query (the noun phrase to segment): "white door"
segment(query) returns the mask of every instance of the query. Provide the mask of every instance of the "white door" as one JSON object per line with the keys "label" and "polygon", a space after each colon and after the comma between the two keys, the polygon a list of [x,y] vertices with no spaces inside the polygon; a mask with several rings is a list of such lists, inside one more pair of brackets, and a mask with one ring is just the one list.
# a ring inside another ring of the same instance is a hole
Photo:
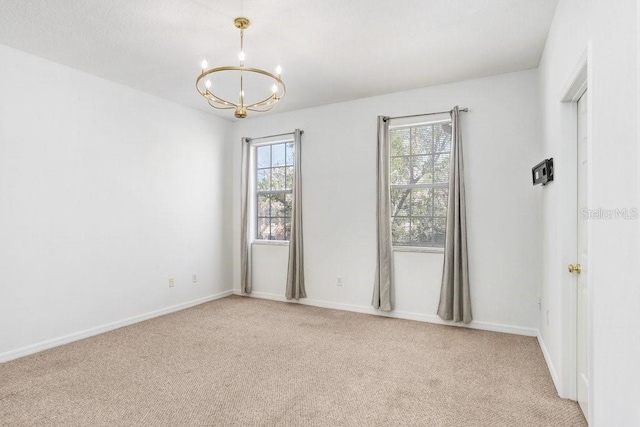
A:
{"label": "white door", "polygon": [[588,334],[587,330],[588,320],[588,296],[587,281],[588,267],[587,263],[588,241],[587,219],[580,215],[581,211],[589,206],[588,202],[587,179],[587,154],[588,136],[587,93],[585,92],[578,102],[578,128],[577,132],[578,138],[578,145],[577,149],[578,157],[578,171],[577,175],[578,203],[577,258],[578,268],[573,271],[577,273],[577,338],[576,342],[577,348],[577,395],[578,403],[588,421],[588,389],[589,385],[588,370]]}

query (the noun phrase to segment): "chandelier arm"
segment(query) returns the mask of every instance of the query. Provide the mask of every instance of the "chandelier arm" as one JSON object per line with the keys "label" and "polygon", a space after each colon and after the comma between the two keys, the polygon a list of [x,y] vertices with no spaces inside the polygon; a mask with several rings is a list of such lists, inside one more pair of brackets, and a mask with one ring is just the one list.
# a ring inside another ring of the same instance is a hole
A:
{"label": "chandelier arm", "polygon": [[274,104],[274,105],[277,103],[275,95],[271,95],[263,100],[246,106],[246,109],[259,107]]}
{"label": "chandelier arm", "polygon": [[265,106],[274,105],[277,103],[276,99],[278,98],[273,95],[268,98],[262,101],[246,106],[248,108],[259,108]]}
{"label": "chandelier arm", "polygon": [[[247,109],[253,111],[261,111],[254,108],[256,107],[260,107],[264,105],[275,105],[286,93],[286,88],[284,84],[281,80],[276,79],[277,83],[281,83],[280,84],[282,88],[282,93],[280,96],[276,96],[276,94],[273,94],[263,100],[250,105],[246,106]],[[275,102],[271,103],[272,100],[275,100]],[[261,110],[264,111],[269,111],[267,110]],[[270,106],[269,110],[272,108]]]}
{"label": "chandelier arm", "polygon": [[224,110],[229,109],[233,109],[238,108],[234,105],[230,105],[228,104],[225,106],[218,106],[213,103],[209,99],[208,103],[210,106],[216,109],[220,109]]}
{"label": "chandelier arm", "polygon": [[[204,70],[203,72],[196,81],[196,89],[198,93],[206,99],[210,106],[220,109],[229,109],[237,107],[235,104],[218,97],[207,89],[205,87],[205,92],[201,91],[198,85],[199,83],[205,75]],[[217,102],[224,105],[228,105],[228,107],[217,107],[211,102]],[[210,97],[214,97],[213,101]]]}
{"label": "chandelier arm", "polygon": [[[233,102],[217,96],[206,88],[204,92],[200,90],[199,84],[202,79],[208,75],[216,72],[223,71],[228,71],[232,70],[238,67],[232,66],[234,67],[220,67],[208,70],[204,70],[199,76],[196,81],[196,88],[198,92],[202,96],[206,99],[210,106],[214,108],[221,109],[228,109],[239,108],[238,104]],[[218,103],[226,106],[224,107],[218,107],[212,103]],[[211,97],[215,98],[212,101]]]}
{"label": "chandelier arm", "polygon": [[267,108],[262,109],[252,108],[247,107],[246,109],[249,111],[260,112],[267,112],[271,110],[276,104],[277,103],[273,103]]}
{"label": "chandelier arm", "polygon": [[[282,89],[282,94],[278,96],[277,93],[274,93],[262,100],[246,106],[247,109],[253,111],[261,111],[254,108],[259,107],[270,105],[275,105],[286,93],[286,88],[283,82],[278,78],[271,75],[269,77],[273,78],[279,85]],[[261,72],[264,70],[255,69],[251,69],[255,72],[268,75],[271,74],[266,72]],[[262,111],[268,111],[267,109]],[[272,107],[268,108],[271,109]]]}
{"label": "chandelier arm", "polygon": [[[216,95],[211,92],[207,90],[207,92],[203,95],[207,100],[212,107],[214,105],[210,103],[213,102],[218,103],[229,107],[216,107],[214,108],[227,109],[232,108],[236,108],[239,106],[236,104],[228,101],[222,98],[217,97]],[[209,95],[215,99],[212,100],[209,96]]]}

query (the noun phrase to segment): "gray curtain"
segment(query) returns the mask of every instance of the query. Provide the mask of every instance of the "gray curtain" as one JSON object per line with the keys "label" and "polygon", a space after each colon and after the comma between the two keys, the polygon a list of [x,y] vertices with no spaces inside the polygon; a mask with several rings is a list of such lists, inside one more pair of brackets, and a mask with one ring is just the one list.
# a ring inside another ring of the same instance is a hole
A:
{"label": "gray curtain", "polygon": [[293,299],[306,298],[306,294],[304,280],[303,235],[302,210],[302,188],[301,165],[301,137],[302,131],[297,128],[294,133],[294,178],[292,196],[291,233],[289,241],[289,250],[288,269],[286,287],[286,298],[289,300]]}
{"label": "gray curtain", "polygon": [[468,323],[472,321],[471,305],[469,287],[466,217],[463,156],[458,105],[451,111],[452,129],[451,160],[446,233],[443,273],[438,314],[442,319]]}
{"label": "gray curtain", "polygon": [[250,152],[251,148],[250,143],[250,139],[246,138],[242,138],[242,155],[241,178],[241,265],[241,293],[246,294],[250,294],[252,289],[251,274],[250,227],[249,205],[251,160]]}
{"label": "gray curtain", "polygon": [[377,165],[377,249],[376,270],[372,303],[373,307],[385,311],[392,311],[392,290],[392,247],[390,201],[389,170],[390,166],[389,161],[390,148],[389,139],[389,121],[388,117],[378,116]]}

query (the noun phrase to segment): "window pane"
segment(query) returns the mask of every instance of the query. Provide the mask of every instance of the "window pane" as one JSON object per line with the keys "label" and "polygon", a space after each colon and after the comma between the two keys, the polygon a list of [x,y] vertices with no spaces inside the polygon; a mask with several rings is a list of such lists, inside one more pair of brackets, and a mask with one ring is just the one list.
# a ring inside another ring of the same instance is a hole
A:
{"label": "window pane", "polygon": [[270,237],[270,219],[268,218],[258,218],[257,229],[257,238],[263,240],[268,240]]}
{"label": "window pane", "polygon": [[390,169],[390,181],[391,185],[406,184],[410,184],[410,178],[411,168],[410,157],[398,157],[394,158],[391,158]]}
{"label": "window pane", "polygon": [[445,241],[446,223],[446,218],[434,218],[433,221],[433,241],[434,245],[440,246],[444,246]]}
{"label": "window pane", "polygon": [[290,190],[293,188],[294,171],[294,167],[290,166],[285,168],[287,169],[285,171],[286,175],[285,184],[285,189]]}
{"label": "window pane", "polygon": [[451,148],[451,123],[445,123],[434,126],[433,145],[434,143],[434,152],[450,152]]}
{"label": "window pane", "polygon": [[390,130],[391,156],[401,156],[410,154],[410,128],[402,128]]}
{"label": "window pane", "polygon": [[271,200],[271,217],[285,217],[285,194],[275,194],[277,195],[272,195]]}
{"label": "window pane", "polygon": [[433,182],[433,175],[432,168],[433,156],[412,156],[411,159],[411,167],[412,175],[410,183],[428,184]]}
{"label": "window pane", "polygon": [[413,189],[411,193],[411,216],[430,216],[431,214],[432,205],[433,189]]}
{"label": "window pane", "polygon": [[291,230],[291,222],[290,218],[286,218],[285,221],[285,240],[290,240]]}
{"label": "window pane", "polygon": [[270,169],[259,169],[257,172],[257,183],[256,187],[258,191],[269,191],[271,185],[270,181],[271,171]]}
{"label": "window pane", "polygon": [[391,217],[400,216],[409,216],[410,196],[411,190],[407,189],[391,189]]}
{"label": "window pane", "polygon": [[433,188],[434,193],[433,200],[433,215],[437,217],[446,217],[447,213],[448,193],[448,188]]}
{"label": "window pane", "polygon": [[271,156],[272,154],[271,163],[271,167],[280,166],[285,166],[285,144],[276,144],[271,146]]}
{"label": "window pane", "polygon": [[433,242],[432,224],[431,220],[426,218],[412,218],[411,223],[411,241],[421,245],[427,244]]}
{"label": "window pane", "polygon": [[392,221],[392,239],[394,243],[408,244],[410,240],[410,220],[407,218],[394,218]]}
{"label": "window pane", "polygon": [[262,147],[257,147],[257,167],[259,168],[263,168],[270,167],[271,150],[271,146],[260,146]]}
{"label": "window pane", "polygon": [[285,240],[285,225],[284,218],[271,218],[271,240]]}
{"label": "window pane", "polygon": [[269,191],[271,188],[271,169],[258,169],[258,173],[256,177],[257,182],[256,183],[256,188],[260,191]]}
{"label": "window pane", "polygon": [[257,199],[257,207],[258,217],[266,217],[270,216],[270,197],[268,196],[263,196],[259,195]]}
{"label": "window pane", "polygon": [[287,143],[286,146],[286,165],[293,165],[294,163],[294,144],[292,143]]}
{"label": "window pane", "polygon": [[450,163],[450,154],[438,154],[434,155],[434,172],[433,181],[437,183],[444,183],[449,181]]}
{"label": "window pane", "polygon": [[412,155],[421,154],[426,154],[432,151],[432,126],[419,126],[421,127],[411,128],[412,135],[411,136],[411,151]]}
{"label": "window pane", "polygon": [[271,189],[275,191],[281,190],[285,190],[285,175],[286,167],[280,167],[271,169],[272,173],[271,178]]}
{"label": "window pane", "polygon": [[292,216],[292,194],[288,193],[290,194],[285,194],[285,216],[290,217]]}

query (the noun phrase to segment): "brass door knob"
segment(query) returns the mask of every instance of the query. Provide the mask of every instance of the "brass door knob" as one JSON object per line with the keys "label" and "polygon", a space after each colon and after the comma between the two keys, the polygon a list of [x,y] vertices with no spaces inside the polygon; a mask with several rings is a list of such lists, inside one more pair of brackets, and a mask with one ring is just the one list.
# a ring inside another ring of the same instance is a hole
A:
{"label": "brass door knob", "polygon": [[570,273],[575,273],[580,274],[581,272],[581,265],[579,264],[574,265],[570,264],[569,263],[568,269]]}

